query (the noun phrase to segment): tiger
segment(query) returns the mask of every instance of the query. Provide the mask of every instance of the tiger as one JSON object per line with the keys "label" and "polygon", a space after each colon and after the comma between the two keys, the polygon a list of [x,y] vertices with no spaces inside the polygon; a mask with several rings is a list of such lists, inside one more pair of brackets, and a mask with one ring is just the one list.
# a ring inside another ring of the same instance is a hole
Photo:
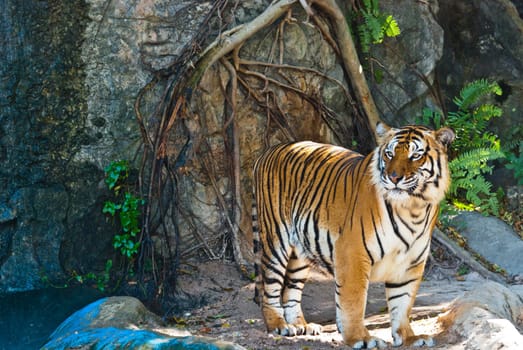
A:
{"label": "tiger", "polygon": [[429,252],[432,232],[436,222],[440,203],[444,197],[450,182],[447,148],[455,138],[454,132],[446,127],[435,130],[423,126],[411,125],[395,128],[381,122],[376,125],[377,147],[366,156],[343,147],[306,141],[279,144],[265,151],[254,163],[253,185],[254,189],[253,220],[256,285],[255,299],[261,306],[264,322],[268,331],[284,336],[292,336],[304,334],[317,335],[322,331],[321,325],[306,322],[301,306],[302,291],[312,265],[318,265],[334,277],[335,287],[336,324],[345,344],[357,349],[387,346],[385,341],[370,334],[364,323],[369,282],[384,282],[388,309],[390,314],[393,346],[408,345],[433,346],[435,341],[428,335],[415,335],[408,320],[422,277]]}

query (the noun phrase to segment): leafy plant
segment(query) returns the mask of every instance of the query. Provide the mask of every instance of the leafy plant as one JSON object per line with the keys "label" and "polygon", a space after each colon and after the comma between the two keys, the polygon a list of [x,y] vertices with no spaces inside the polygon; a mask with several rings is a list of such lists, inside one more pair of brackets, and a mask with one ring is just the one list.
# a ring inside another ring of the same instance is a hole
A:
{"label": "leafy plant", "polygon": [[514,176],[518,182],[518,184],[523,185],[523,141],[519,141],[519,149],[515,152],[508,151],[504,154],[506,154],[507,163],[505,166],[506,168],[511,170],[514,172]]}
{"label": "leafy plant", "polygon": [[140,243],[137,239],[137,235],[141,232],[140,221],[141,212],[140,208],[144,203],[143,199],[136,196],[129,191],[120,192],[126,181],[129,175],[129,167],[128,162],[124,160],[111,162],[105,169],[106,176],[105,181],[108,186],[114,193],[116,200],[114,201],[109,200],[104,203],[103,213],[108,215],[114,218],[118,218],[123,232],[114,236],[113,243],[113,247],[118,250],[124,256],[128,258],[132,258],[139,252]]}
{"label": "leafy plant", "polygon": [[102,292],[106,291],[107,286],[110,280],[110,272],[112,268],[113,264],[112,260],[110,258],[106,263],[104,271],[100,274],[95,274],[97,273],[90,272],[84,275],[77,275],[74,277],[76,281],[82,284],[92,280],[96,285],[97,289]]}
{"label": "leafy plant", "polygon": [[110,259],[106,261],[105,268],[103,272],[99,274],[93,272],[89,272],[81,275],[74,271],[71,273],[71,277],[67,279],[66,283],[60,284],[55,284],[51,282],[48,276],[41,271],[41,280],[49,286],[55,288],[67,288],[71,285],[71,281],[73,281],[80,284],[84,284],[92,282],[96,285],[96,288],[102,292],[106,291],[111,277],[110,272],[112,268],[113,264],[112,260]]}
{"label": "leafy plant", "polygon": [[462,153],[452,160],[449,164],[452,180],[449,190],[449,196],[453,205],[459,209],[472,210],[480,208],[482,212],[499,215],[499,202],[496,193],[492,191],[492,183],[487,180],[484,176],[486,174],[491,174],[493,167],[488,162],[495,159],[503,158],[504,154],[499,150],[484,147]]}
{"label": "leafy plant", "polygon": [[106,177],[105,178],[105,182],[110,190],[113,190],[118,195],[122,182],[123,184],[129,175],[129,166],[127,160],[120,160],[118,161],[113,161],[104,169]]}
{"label": "leafy plant", "polygon": [[453,150],[464,151],[474,149],[478,147],[495,148],[499,151],[499,140],[496,135],[486,131],[489,121],[494,117],[500,117],[503,111],[498,107],[492,104],[486,103],[475,106],[481,99],[491,94],[501,95],[502,91],[499,85],[495,82],[490,82],[484,79],[468,83],[461,91],[459,97],[454,98],[453,102],[459,109],[455,112],[449,112],[445,125],[453,128],[457,135],[457,139],[452,146]]}
{"label": "leafy plant", "polygon": [[357,13],[361,16],[361,23],[357,25],[357,30],[361,47],[362,53],[368,53],[370,49],[370,45],[381,43],[385,37],[393,37],[398,36],[401,32],[399,27],[392,15],[380,13],[378,0],[363,0],[363,6]]}
{"label": "leafy plant", "polygon": [[[448,113],[446,120],[440,112],[424,109],[421,119],[421,123],[430,124],[436,128],[447,126],[453,129],[456,134],[456,139],[452,144],[449,166],[452,181],[447,197],[447,201],[456,208],[470,210],[478,209],[485,213],[499,215],[499,202],[497,194],[492,191],[492,184],[485,178],[485,174],[491,174],[494,167],[488,162],[505,157],[501,150],[500,141],[496,135],[486,131],[490,119],[501,116],[503,111],[493,104],[485,103],[479,104],[480,100],[492,94],[501,95],[502,91],[497,83],[481,79],[467,84],[453,101],[458,110]],[[448,210],[449,206],[441,206]]]}

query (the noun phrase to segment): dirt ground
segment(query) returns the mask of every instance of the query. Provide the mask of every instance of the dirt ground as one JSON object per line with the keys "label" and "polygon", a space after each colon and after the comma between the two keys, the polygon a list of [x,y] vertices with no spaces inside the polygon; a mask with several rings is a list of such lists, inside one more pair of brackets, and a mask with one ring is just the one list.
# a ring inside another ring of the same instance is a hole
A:
{"label": "dirt ground", "polygon": [[[180,286],[183,295],[187,298],[185,310],[177,310],[176,316],[169,317],[168,321],[188,330],[194,335],[202,335],[233,342],[241,345],[248,349],[329,349],[346,348],[335,325],[334,284],[332,278],[317,272],[313,273],[304,290],[303,303],[304,312],[308,322],[320,323],[323,327],[323,333],[318,336],[283,337],[267,334],[263,321],[260,308],[253,302],[254,283],[242,277],[234,264],[216,261],[190,267],[187,274],[181,277]],[[420,288],[412,315],[414,332],[434,335],[436,346],[432,349],[448,349],[455,340],[452,335],[443,332],[438,322],[438,316],[446,311],[451,301],[464,292],[480,286],[483,280],[475,273],[469,270],[454,258],[447,256],[441,248],[433,247],[433,252],[426,269],[426,276]],[[383,285],[371,284],[367,304],[366,323],[371,333],[389,342],[392,341]],[[463,276],[464,271],[470,273]]]}

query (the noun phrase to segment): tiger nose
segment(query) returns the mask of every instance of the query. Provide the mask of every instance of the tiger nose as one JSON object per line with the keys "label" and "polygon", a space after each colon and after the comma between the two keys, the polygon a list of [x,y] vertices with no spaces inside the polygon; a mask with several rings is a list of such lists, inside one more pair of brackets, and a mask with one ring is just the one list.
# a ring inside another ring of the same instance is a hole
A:
{"label": "tiger nose", "polygon": [[389,179],[395,184],[396,184],[401,180],[402,176],[400,176],[394,171],[390,174],[389,175]]}

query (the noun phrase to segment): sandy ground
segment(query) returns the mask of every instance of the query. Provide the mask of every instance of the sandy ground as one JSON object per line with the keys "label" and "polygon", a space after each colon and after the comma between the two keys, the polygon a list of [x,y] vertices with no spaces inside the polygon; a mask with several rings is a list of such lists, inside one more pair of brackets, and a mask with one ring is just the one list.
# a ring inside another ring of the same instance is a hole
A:
{"label": "sandy ground", "polygon": [[[197,307],[178,311],[176,316],[168,317],[168,321],[188,330],[193,334],[213,337],[237,343],[248,349],[329,349],[346,348],[335,326],[334,283],[331,278],[316,272],[312,275],[304,290],[303,303],[304,312],[308,321],[321,324],[324,332],[318,336],[283,337],[267,334],[259,308],[252,300],[254,293],[254,283],[242,277],[234,265],[222,262],[210,262],[202,265],[193,266],[180,280],[180,287],[187,300],[187,305],[197,305]],[[446,311],[453,300],[465,291],[480,287],[483,280],[473,273],[468,277],[458,276],[460,262],[438,261],[432,258],[426,269],[426,277],[420,288],[412,315],[414,332],[433,335],[437,345],[432,349],[448,349],[453,341],[452,335],[443,333],[437,317]],[[371,284],[367,304],[366,323],[372,334],[381,338],[390,343],[392,341],[383,285]]]}

